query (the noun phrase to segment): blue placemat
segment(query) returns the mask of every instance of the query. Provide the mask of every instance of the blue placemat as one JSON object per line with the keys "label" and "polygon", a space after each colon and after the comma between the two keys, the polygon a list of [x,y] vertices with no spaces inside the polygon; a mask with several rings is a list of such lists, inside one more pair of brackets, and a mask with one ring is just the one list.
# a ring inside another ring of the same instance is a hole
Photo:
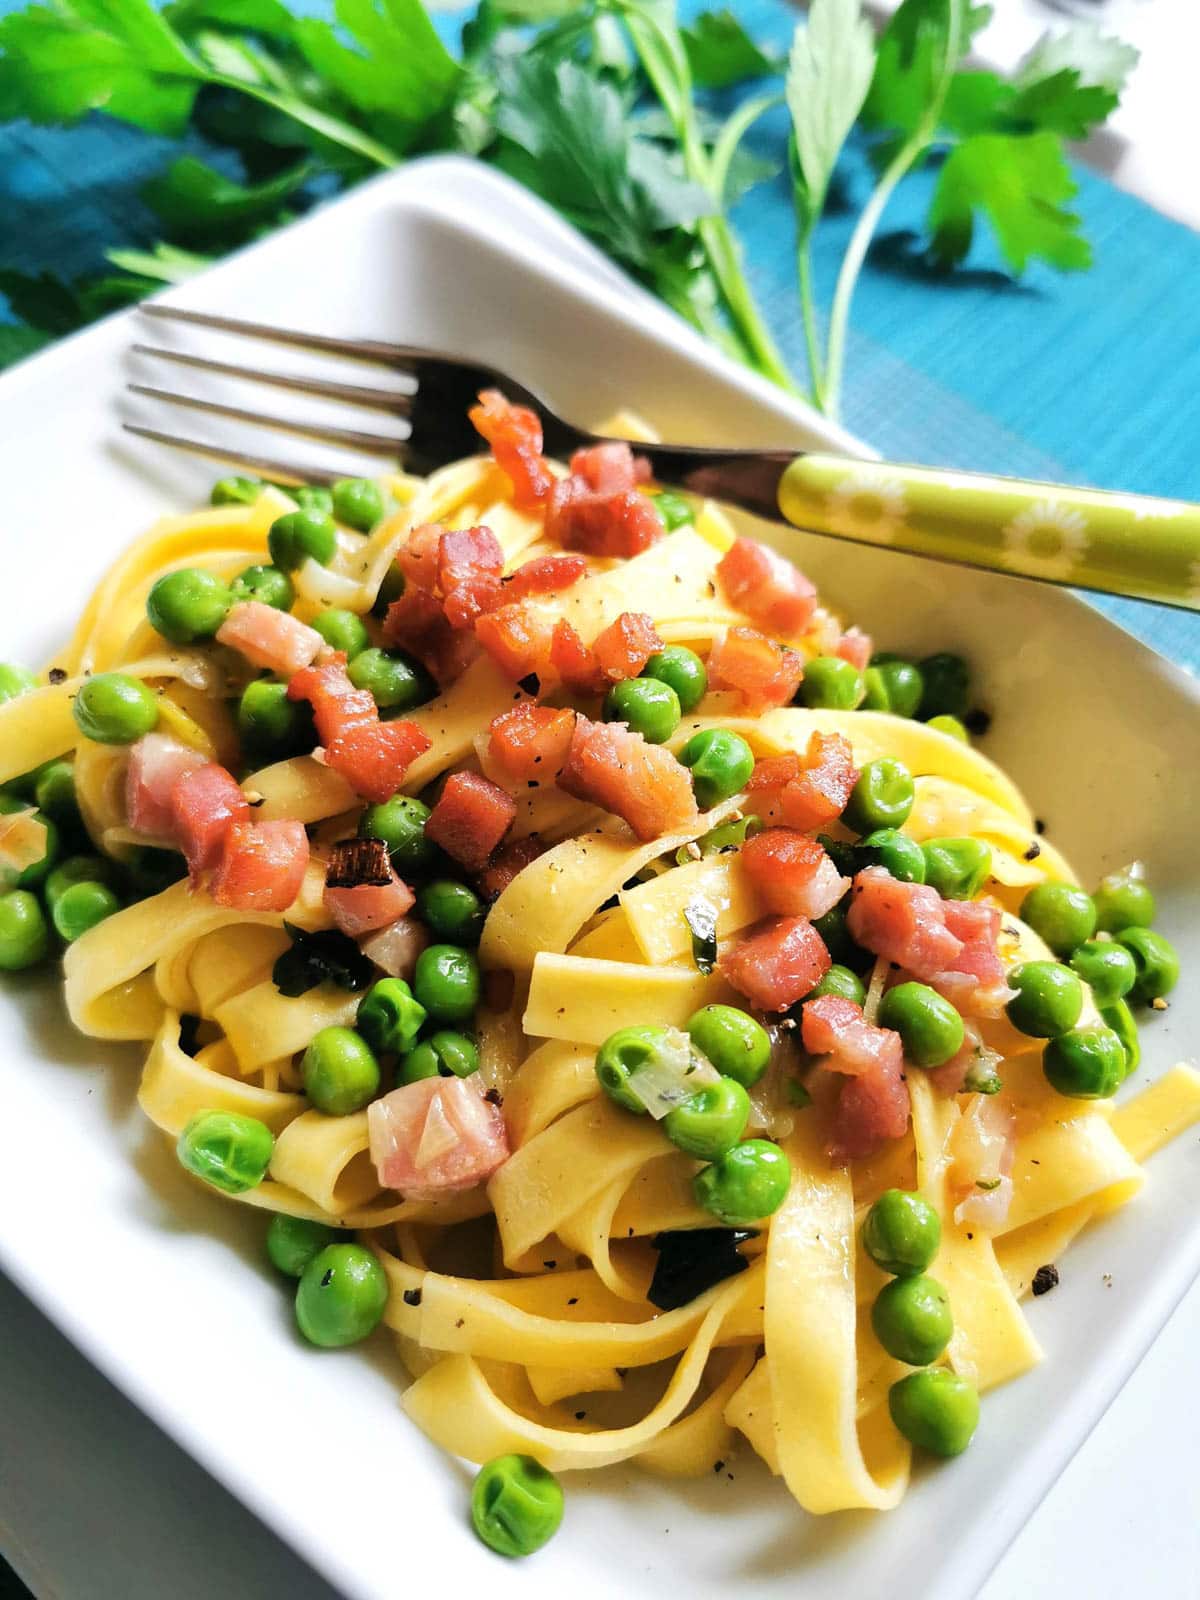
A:
{"label": "blue placemat", "polygon": [[[1200,498],[1200,453],[1196,450],[1195,397],[1200,388],[1200,237],[1080,167],[1077,203],[1097,257],[1091,272],[1064,277],[1036,265],[1018,285],[1005,275],[987,239],[978,240],[967,267],[950,279],[931,276],[910,243],[929,198],[932,174],[916,174],[904,184],[885,215],[882,240],[859,283],[849,345],[843,420],[890,458],[935,462],[1193,499]],[[138,199],[138,189],[173,146],[97,117],[73,131],[16,127],[0,131],[0,264],[31,270],[50,263],[67,278],[98,269],[106,247],[154,241],[156,222]],[[786,353],[799,371],[802,365],[790,202],[783,178],[753,189],[734,211],[754,286]],[[1200,620],[1186,613],[1105,598],[1093,602],[1164,654],[1194,670],[1200,669]],[[756,37],[783,50],[795,25],[795,10],[781,0],[733,0],[733,8]],[[827,297],[854,217],[850,209],[830,216],[818,234],[815,274]],[[777,159],[783,144],[783,113],[762,119],[750,137],[761,151]],[[843,174],[852,195],[865,181],[865,172],[850,159]],[[296,10],[329,15],[333,0],[298,0]],[[458,18],[442,14],[438,26],[448,39],[458,34]],[[0,0],[0,13],[17,9],[21,0]],[[701,10],[700,0],[685,0],[684,12]]]}

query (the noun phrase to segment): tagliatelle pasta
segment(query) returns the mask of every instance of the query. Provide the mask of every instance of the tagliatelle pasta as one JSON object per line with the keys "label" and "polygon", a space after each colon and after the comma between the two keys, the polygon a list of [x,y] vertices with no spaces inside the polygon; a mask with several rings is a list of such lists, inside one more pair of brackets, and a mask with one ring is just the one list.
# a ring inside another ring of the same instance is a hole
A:
{"label": "tagliatelle pasta", "polygon": [[[142,1044],[141,1109],[173,1141],[216,1112],[265,1129],[264,1165],[245,1183],[210,1149],[219,1188],[264,1211],[350,1231],[382,1267],[379,1313],[411,1378],[401,1403],[427,1435],[474,1463],[518,1451],[557,1471],[635,1460],[661,1475],[706,1474],[743,1439],[809,1512],[893,1507],[906,1491],[912,1446],[888,1397],[914,1367],[881,1344],[871,1312],[892,1279],[859,1234],[881,1195],[916,1193],[941,1227],[932,1272],[948,1299],[954,1329],[928,1362],[986,1392],[1042,1358],[1019,1302],[1080,1229],[1137,1195],[1151,1151],[1200,1116],[1200,1074],[1179,1065],[1131,1102],[1063,1095],[1005,978],[1054,963],[1029,891],[1075,880],[1013,784],[983,753],[929,721],[857,705],[871,648],[711,504],[660,507],[629,453],[589,454],[528,481],[496,438],[496,453],[379,486],[391,506],[365,530],[338,522],[331,554],[292,569],[290,610],[258,603],[246,571],[269,565],[280,518],[329,518],[323,503],[260,485],[237,503],[165,519],[118,560],[97,589],[48,683],[0,704],[0,782],[17,783],[47,762],[72,761],[82,852],[107,857],[127,896],[147,853],[183,848],[191,874],[72,929],[66,879],[47,878],[44,899],[65,939],[65,1004],[81,1033]],[[770,1212],[735,1220],[714,1178],[726,1155],[703,1156],[679,1132],[678,1110],[697,1090],[737,1075],[686,1037],[691,1018],[713,1004],[767,1025],[771,1061],[730,1090],[745,1134],[773,1149],[788,1176]],[[404,1031],[396,1016],[423,1013],[420,950],[447,937],[431,906],[475,896],[481,993]],[[163,638],[164,577],[210,573],[260,634],[258,663],[211,636]],[[364,1094],[322,1076],[319,1038],[368,1037],[363,994],[388,980],[391,1011],[378,1074]],[[660,1041],[652,1088],[603,1078],[596,1052],[631,1025]],[[947,1007],[954,1047],[929,1068],[894,996],[907,983]],[[106,736],[99,684],[115,672],[146,686],[145,724]],[[965,888],[924,886],[899,869],[905,847],[924,864],[947,842],[979,869]],[[792,703],[812,658],[842,663],[851,703]],[[707,692],[685,708],[660,655],[676,645],[707,666]],[[1113,1001],[1084,990],[1064,1032],[1109,1038]],[[9,825],[0,841],[13,874],[49,850],[44,834]],[[615,683],[659,684],[626,723],[603,719]],[[330,646],[342,612],[365,622],[368,645],[348,662]],[[896,770],[912,783],[897,833],[875,844]],[[700,1274],[688,1291],[663,1288],[670,1268]]]}

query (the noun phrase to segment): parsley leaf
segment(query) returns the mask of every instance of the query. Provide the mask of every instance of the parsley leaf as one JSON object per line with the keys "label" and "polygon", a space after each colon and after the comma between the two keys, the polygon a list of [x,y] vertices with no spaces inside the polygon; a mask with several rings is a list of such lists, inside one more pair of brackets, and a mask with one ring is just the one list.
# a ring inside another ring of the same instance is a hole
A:
{"label": "parsley leaf", "polygon": [[915,131],[936,94],[945,70],[952,15],[958,13],[958,48],[954,67],[966,52],[975,33],[990,19],[990,8],[970,5],[967,0],[904,0],[879,39],[873,80],[862,109],[863,122],[869,127],[892,130],[901,135]]}
{"label": "parsley leaf", "polygon": [[503,64],[499,73],[500,94],[495,123],[509,147],[500,152],[499,164],[552,204],[621,261],[644,274],[653,273],[660,260],[665,234],[713,211],[713,201],[703,189],[682,176],[659,144],[630,133],[627,100],[611,82],[594,77],[576,62],[549,60],[533,55]]}
{"label": "parsley leaf", "polygon": [[1115,37],[1104,36],[1095,22],[1076,25],[1059,34],[1045,34],[1019,65],[1016,82],[1022,86],[1053,76],[1064,70],[1077,71],[1081,84],[1104,88],[1118,95],[1122,92],[1129,74],[1139,59],[1139,51]]}
{"label": "parsley leaf", "polygon": [[1046,131],[1023,136],[983,134],[970,137],[952,150],[941,169],[928,216],[934,257],[947,266],[962,261],[971,245],[977,214],[987,218],[1007,263],[1019,274],[1032,259],[1041,259],[1062,270],[1080,270],[1091,265],[1091,250],[1080,230],[1081,218],[1063,206],[1077,190],[1057,136]]}
{"label": "parsley leaf", "polygon": [[764,52],[751,38],[732,11],[724,10],[700,13],[691,25],[680,30],[693,82],[697,87],[718,89],[778,71],[779,62]]}
{"label": "parsley leaf", "polygon": [[871,85],[875,62],[873,33],[858,0],[812,0],[807,27],[797,32],[789,61],[786,92],[793,130],[797,194],[802,224],[810,230],[820,216],[837,158]]}
{"label": "parsley leaf", "polygon": [[324,981],[352,992],[358,992],[370,985],[375,968],[370,959],[364,956],[355,942],[339,930],[333,929],[310,933],[285,922],[284,927],[292,941],[291,947],[277,958],[272,971],[272,979],[279,992],[288,997],[299,997]]}
{"label": "parsley leaf", "polygon": [[185,155],[172,163],[164,173],[151,180],[142,188],[142,198],[174,235],[184,239],[240,239],[266,221],[278,219],[281,208],[309,179],[314,169],[311,163],[303,162],[258,185],[243,185],[229,178],[194,157]]}
{"label": "parsley leaf", "polygon": [[185,127],[204,73],[148,0],[58,0],[53,7],[38,4],[0,19],[0,119],[26,118],[37,124],[69,124],[98,109],[157,134],[179,135]]}
{"label": "parsley leaf", "polygon": [[336,19],[352,38],[357,49],[342,44],[331,24],[306,17],[296,23],[296,40],[311,68],[333,89],[359,111],[375,119],[383,119],[380,125],[402,149],[428,121],[449,109],[464,71],[443,46],[420,0],[336,0]]}

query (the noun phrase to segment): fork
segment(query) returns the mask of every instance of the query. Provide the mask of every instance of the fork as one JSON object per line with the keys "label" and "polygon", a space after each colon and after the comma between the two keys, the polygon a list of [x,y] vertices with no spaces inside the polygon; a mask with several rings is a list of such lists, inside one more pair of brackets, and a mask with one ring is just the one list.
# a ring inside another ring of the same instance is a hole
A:
{"label": "fork", "polygon": [[[919,466],[888,464],[822,452],[637,443],[637,452],[649,458],[655,480],[807,531],[1027,578],[1200,610],[1200,504]],[[146,398],[391,459],[420,475],[479,451],[480,439],[466,416],[482,388],[495,388],[541,415],[547,454],[563,457],[605,438],[560,417],[529,387],[487,366],[410,346],[294,331],[161,304],[142,305],[144,316],[354,360],[404,375],[416,384],[411,392],[244,366],[171,348],[134,344],[134,351],[151,359],[383,412],[407,423],[407,433],[382,433],[270,415],[220,401],[133,382],[128,389]],[[328,484],[342,474],[314,466],[273,459],[127,422],[125,429],[143,438],[246,467],[279,482]]]}

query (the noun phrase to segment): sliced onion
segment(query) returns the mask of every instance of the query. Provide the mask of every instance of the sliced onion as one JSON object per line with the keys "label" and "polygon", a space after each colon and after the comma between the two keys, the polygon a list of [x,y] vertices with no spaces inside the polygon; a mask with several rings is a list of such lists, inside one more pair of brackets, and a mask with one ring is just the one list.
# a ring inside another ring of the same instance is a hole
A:
{"label": "sliced onion", "polygon": [[885,956],[878,956],[870,978],[863,1008],[864,1019],[872,1025],[876,1024],[879,1007],[890,972],[890,963]]}
{"label": "sliced onion", "polygon": [[419,956],[429,942],[429,936],[423,924],[414,917],[404,916],[374,933],[360,943],[360,947],[364,954],[387,974],[392,977],[407,978],[411,976]]}
{"label": "sliced onion", "polygon": [[627,1082],[628,1090],[645,1108],[655,1120],[660,1120],[696,1092],[720,1081],[720,1075],[708,1060],[693,1048],[687,1034],[675,1028],[663,1029],[664,1037],[663,1047],[655,1057],[632,1073]]}
{"label": "sliced onion", "polygon": [[6,815],[0,815],[0,866],[19,872],[41,860],[46,854],[47,829],[44,822],[38,819],[33,807]]}
{"label": "sliced onion", "polygon": [[295,588],[302,597],[315,604],[355,610],[354,602],[363,599],[363,587],[360,579],[348,577],[318,563],[309,556],[294,574]]}
{"label": "sliced onion", "polygon": [[960,1226],[969,1224],[976,1228],[993,1233],[1002,1228],[1007,1221],[1013,1195],[1013,1182],[1010,1176],[1005,1175],[994,1181],[993,1186],[987,1189],[974,1188],[954,1209],[954,1219]]}
{"label": "sliced onion", "polygon": [[797,1030],[770,1024],[768,1031],[772,1046],[767,1068],[756,1084],[748,1091],[751,1107],[747,1131],[754,1134],[764,1134],[773,1139],[787,1138],[794,1129],[796,1109],[788,1097],[788,1087],[796,1078],[802,1060]]}

